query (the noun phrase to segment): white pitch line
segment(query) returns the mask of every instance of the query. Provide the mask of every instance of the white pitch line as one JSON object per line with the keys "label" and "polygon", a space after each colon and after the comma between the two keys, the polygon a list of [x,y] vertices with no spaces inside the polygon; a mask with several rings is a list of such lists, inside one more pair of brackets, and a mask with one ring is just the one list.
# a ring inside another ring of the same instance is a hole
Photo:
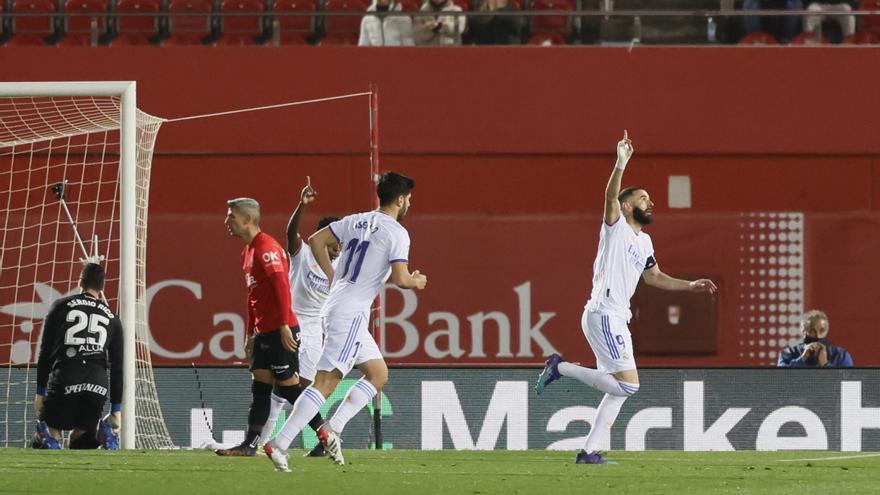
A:
{"label": "white pitch line", "polygon": [[870,454],[866,454],[843,456],[816,458],[791,459],[787,459],[777,460],[777,462],[787,462],[810,461],[820,461],[839,460],[843,460],[859,458],[880,457],[880,453],[874,453]]}

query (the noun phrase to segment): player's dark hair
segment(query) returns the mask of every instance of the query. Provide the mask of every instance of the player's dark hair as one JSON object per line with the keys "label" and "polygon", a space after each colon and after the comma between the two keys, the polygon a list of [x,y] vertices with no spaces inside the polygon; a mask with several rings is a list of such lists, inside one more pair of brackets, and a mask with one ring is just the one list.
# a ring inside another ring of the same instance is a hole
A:
{"label": "player's dark hair", "polygon": [[624,189],[619,193],[618,198],[618,202],[622,203],[628,199],[633,195],[634,195],[637,190],[642,190],[645,188],[639,187],[629,187]]}
{"label": "player's dark hair", "polygon": [[410,178],[394,172],[385,172],[380,177],[377,186],[377,193],[380,202],[380,206],[387,206],[395,201],[401,196],[405,196],[409,194],[415,186],[414,180]]}
{"label": "player's dark hair", "polygon": [[320,230],[326,227],[330,224],[334,222],[339,220],[339,217],[333,216],[326,216],[320,219],[316,230]]}
{"label": "player's dark hair", "polygon": [[80,284],[83,289],[90,289],[100,291],[104,289],[105,275],[105,270],[101,265],[93,263],[88,263],[83,269],[80,276]]}

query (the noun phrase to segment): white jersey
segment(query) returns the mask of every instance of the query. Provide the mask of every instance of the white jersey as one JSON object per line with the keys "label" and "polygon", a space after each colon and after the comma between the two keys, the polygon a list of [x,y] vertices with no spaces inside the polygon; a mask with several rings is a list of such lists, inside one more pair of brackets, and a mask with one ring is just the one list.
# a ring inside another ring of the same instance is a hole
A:
{"label": "white jersey", "polygon": [[[292,308],[297,317],[304,316],[318,317],[329,293],[329,285],[326,276],[318,264],[308,244],[303,242],[298,252],[290,258],[289,276],[291,291]],[[335,270],[338,262],[338,258],[332,261],[332,265]]]}
{"label": "white jersey", "polygon": [[408,262],[410,239],[406,229],[398,222],[387,214],[377,211],[348,215],[340,220],[329,225],[330,230],[339,242],[343,250],[340,256],[330,293],[322,311],[322,316],[333,314],[340,315],[359,313],[368,313],[371,305],[391,273],[391,264],[397,262]]}
{"label": "white jersey", "polygon": [[610,226],[603,222],[597,255],[593,268],[592,294],[585,307],[588,311],[597,311],[623,318],[627,321],[631,319],[630,300],[635,291],[643,271],[656,265],[653,246],[650,236],[644,232],[636,233],[621,215],[615,224]]}

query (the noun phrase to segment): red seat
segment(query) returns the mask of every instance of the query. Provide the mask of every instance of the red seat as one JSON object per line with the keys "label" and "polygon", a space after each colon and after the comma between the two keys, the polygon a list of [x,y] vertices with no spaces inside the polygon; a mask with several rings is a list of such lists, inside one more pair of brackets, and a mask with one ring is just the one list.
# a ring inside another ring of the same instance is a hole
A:
{"label": "red seat", "polygon": [[[341,33],[358,33],[360,28],[361,19],[369,5],[365,0],[326,0],[323,11],[330,13],[356,13],[361,15],[331,16],[325,16],[325,28],[328,34]],[[349,44],[347,43],[333,43],[336,44]],[[356,38],[354,44],[358,43]]]}
{"label": "red seat", "polygon": [[817,42],[816,39],[816,33],[810,32],[802,32],[795,37],[791,40],[790,45],[813,45],[828,44],[829,42],[828,38],[824,34],[821,38],[821,41]]}
{"label": "red seat", "polygon": [[537,33],[528,40],[529,45],[543,46],[562,45],[566,44],[563,35],[559,33]]}
{"label": "red seat", "polygon": [[471,5],[470,0],[452,0],[454,4],[461,8],[462,10],[466,12],[471,10]]}
{"label": "red seat", "polygon": [[277,14],[289,14],[287,15],[277,15],[275,19],[275,25],[278,30],[278,38],[279,44],[286,45],[294,45],[307,44],[308,37],[314,32],[315,20],[315,16],[301,15],[288,15],[292,13],[312,13],[316,12],[316,0],[276,0],[273,6],[273,11]]}
{"label": "red seat", "polygon": [[[861,24],[860,31],[867,31],[880,32],[880,16],[866,16],[861,18]],[[861,10],[880,10],[880,0],[861,0],[858,9]]]}
{"label": "red seat", "polygon": [[[175,45],[197,45],[202,44],[202,40],[212,34],[210,15],[212,11],[211,0],[173,0],[169,6],[169,27],[170,35],[164,44]],[[176,14],[204,14],[202,15],[174,15]]]}
{"label": "red seat", "polygon": [[416,12],[420,10],[421,4],[420,0],[399,0],[398,2],[402,7],[402,11],[407,12]]}
{"label": "red seat", "polygon": [[224,0],[221,5],[220,12],[227,15],[222,16],[222,35],[218,43],[225,45],[249,45],[254,44],[254,38],[263,35],[263,17],[264,5],[261,0]]}
{"label": "red seat", "polygon": [[53,0],[16,0],[12,5],[11,12],[20,15],[12,18],[12,37],[7,44],[14,45],[41,45],[45,43],[45,38],[54,33],[53,16],[39,15],[29,16],[25,14],[48,14],[56,12],[56,7]]}
{"label": "red seat", "polygon": [[880,33],[865,31],[859,31],[845,38],[843,42],[844,44],[857,45],[867,45],[880,44]]}
{"label": "red seat", "polygon": [[64,5],[65,17],[65,29],[66,35],[60,42],[64,45],[89,45],[96,44],[98,39],[106,33],[106,15],[108,11],[107,0],[66,0]]}
{"label": "red seat", "polygon": [[743,45],[777,45],[779,44],[776,38],[772,35],[766,32],[754,32],[745,35],[739,40],[738,44]]}
{"label": "red seat", "polygon": [[[555,32],[565,34],[569,34],[571,25],[570,16],[536,16],[532,18],[532,32]],[[572,0],[534,0],[531,5],[531,10],[538,11],[565,11],[569,12],[574,11],[574,5]]]}
{"label": "red seat", "polygon": [[[151,38],[157,38],[159,34],[159,20],[160,4],[158,0],[119,0],[116,7],[118,32],[117,38],[113,40],[112,44],[133,45],[149,44]],[[141,14],[139,15],[125,15],[127,14]],[[156,14],[154,15],[143,15],[145,14]]]}
{"label": "red seat", "polygon": [[339,32],[335,33],[329,33],[321,39],[319,45],[357,45],[359,37],[359,33],[354,32]]}

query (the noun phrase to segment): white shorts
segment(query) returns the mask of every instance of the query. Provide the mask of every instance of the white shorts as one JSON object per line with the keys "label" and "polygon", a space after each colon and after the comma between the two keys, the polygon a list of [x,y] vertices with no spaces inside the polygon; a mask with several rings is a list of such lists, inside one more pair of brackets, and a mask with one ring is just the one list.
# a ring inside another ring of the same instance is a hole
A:
{"label": "white shorts", "polygon": [[298,321],[300,329],[300,343],[298,352],[299,364],[299,375],[303,378],[313,382],[315,378],[317,364],[322,352],[323,342],[323,329],[320,317],[304,316],[298,316]]}
{"label": "white shorts", "polygon": [[325,338],[324,347],[317,368],[322,371],[330,371],[337,369],[345,376],[355,366],[374,359],[384,359],[374,339],[369,330],[369,320],[366,313],[340,316],[329,315],[323,319]]}
{"label": "white shorts", "polygon": [[625,319],[616,316],[585,310],[582,317],[582,329],[585,336],[596,357],[598,370],[608,373],[615,373],[636,368],[633,352],[631,335]]}

